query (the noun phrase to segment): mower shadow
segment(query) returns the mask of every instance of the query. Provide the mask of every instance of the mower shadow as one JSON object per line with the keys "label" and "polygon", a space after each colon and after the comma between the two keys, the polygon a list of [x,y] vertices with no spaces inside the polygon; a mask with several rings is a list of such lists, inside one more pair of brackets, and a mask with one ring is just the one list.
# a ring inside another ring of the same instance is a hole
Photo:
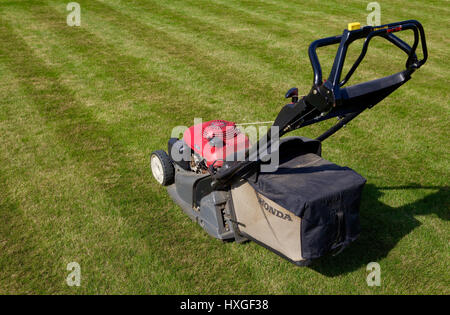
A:
{"label": "mower shadow", "polygon": [[[355,243],[351,245],[339,255],[334,257],[330,256],[322,258],[309,267],[310,268],[328,277],[332,277],[347,273],[358,269],[362,266],[366,266],[370,262],[375,262],[387,256],[400,240],[421,224],[414,216],[434,214],[443,220],[449,220],[450,214],[447,208],[448,201],[450,200],[449,187],[445,186],[441,187],[431,186],[412,185],[393,187],[379,187],[369,184],[365,186],[362,199],[360,216],[361,226],[361,234],[359,239]],[[380,197],[383,195],[383,191],[392,189],[432,189],[437,191],[415,202],[397,208],[391,207],[379,201]]]}

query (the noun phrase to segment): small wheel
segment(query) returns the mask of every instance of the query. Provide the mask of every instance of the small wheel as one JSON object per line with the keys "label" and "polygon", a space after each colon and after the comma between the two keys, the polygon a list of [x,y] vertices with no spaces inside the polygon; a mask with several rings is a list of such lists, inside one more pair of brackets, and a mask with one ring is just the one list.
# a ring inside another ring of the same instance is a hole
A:
{"label": "small wheel", "polygon": [[152,153],[150,159],[152,174],[159,184],[166,186],[172,184],[174,181],[174,173],[175,173],[173,165],[169,157],[164,150],[157,150]]}

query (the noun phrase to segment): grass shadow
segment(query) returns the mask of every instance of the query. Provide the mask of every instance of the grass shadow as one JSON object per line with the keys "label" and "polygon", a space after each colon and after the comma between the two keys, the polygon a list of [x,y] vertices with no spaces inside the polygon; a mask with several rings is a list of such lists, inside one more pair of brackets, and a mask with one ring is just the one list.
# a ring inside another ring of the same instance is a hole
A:
{"label": "grass shadow", "polygon": [[[448,221],[450,217],[446,204],[450,199],[449,186],[444,186],[440,187],[432,186],[411,185],[394,187],[378,187],[372,184],[367,184],[364,190],[360,216],[361,226],[361,235],[359,239],[341,254],[337,256],[328,256],[321,259],[311,266],[312,269],[328,277],[332,277],[351,272],[374,261],[378,261],[386,257],[393,248],[397,245],[400,240],[422,224],[413,216],[417,215],[429,215],[434,214],[443,220]],[[397,208],[386,205],[379,200],[383,193],[382,190],[392,190],[395,189],[432,189],[438,191],[429,195],[424,198]]]}

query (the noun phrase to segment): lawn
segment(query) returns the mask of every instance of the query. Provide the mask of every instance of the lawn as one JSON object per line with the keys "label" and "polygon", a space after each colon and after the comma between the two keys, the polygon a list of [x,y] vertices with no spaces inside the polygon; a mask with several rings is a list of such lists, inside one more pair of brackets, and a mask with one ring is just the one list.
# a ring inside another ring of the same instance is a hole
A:
{"label": "lawn", "polygon": [[[448,34],[450,11],[447,1],[380,1],[382,23],[418,19],[426,30],[430,59],[408,83],[377,106],[361,115],[323,145],[323,155],[328,160],[351,167],[368,179],[361,203],[361,238],[340,255],[323,259],[310,268],[299,268],[254,243],[223,243],[210,237],[197,225],[191,222],[152,177],[149,167],[149,154],[156,149],[165,149],[173,126],[191,126],[194,119],[224,119],[241,123],[272,120],[285,102],[283,95],[289,87],[297,86],[304,95],[312,85],[312,72],[307,53],[308,46],[313,40],[340,34],[350,21],[366,22],[368,1],[182,0],[161,1],[81,0],[81,27],[69,27],[66,23],[66,1],[39,1],[1,0],[0,10],[0,294],[11,294],[318,294],[450,294],[449,93],[447,86],[450,71]],[[381,40],[375,40],[366,58],[350,83],[372,79],[400,71],[406,60],[403,54]],[[378,262],[381,267],[381,287],[369,287],[366,282],[368,262]],[[66,265],[77,261],[81,268],[81,286],[66,285]],[[327,72],[334,56],[335,48],[320,49],[319,57]],[[330,123],[303,128],[301,135],[316,136]],[[362,46],[356,43],[349,55],[348,68]]]}

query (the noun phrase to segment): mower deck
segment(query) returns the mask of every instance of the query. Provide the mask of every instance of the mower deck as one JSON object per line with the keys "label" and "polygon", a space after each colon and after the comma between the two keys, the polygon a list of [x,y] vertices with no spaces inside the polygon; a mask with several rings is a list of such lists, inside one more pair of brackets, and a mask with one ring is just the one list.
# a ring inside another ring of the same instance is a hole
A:
{"label": "mower deck", "polygon": [[[228,197],[228,192],[224,191],[208,191],[208,186],[210,182],[210,175],[195,174],[186,171],[180,168],[176,168],[175,183],[167,186],[167,191],[174,202],[179,205],[182,209],[189,217],[193,221],[197,223],[212,236],[221,240],[232,240],[236,237],[232,228],[224,219],[224,215],[226,204]],[[192,199],[195,194],[198,206],[191,206],[196,203]]]}

